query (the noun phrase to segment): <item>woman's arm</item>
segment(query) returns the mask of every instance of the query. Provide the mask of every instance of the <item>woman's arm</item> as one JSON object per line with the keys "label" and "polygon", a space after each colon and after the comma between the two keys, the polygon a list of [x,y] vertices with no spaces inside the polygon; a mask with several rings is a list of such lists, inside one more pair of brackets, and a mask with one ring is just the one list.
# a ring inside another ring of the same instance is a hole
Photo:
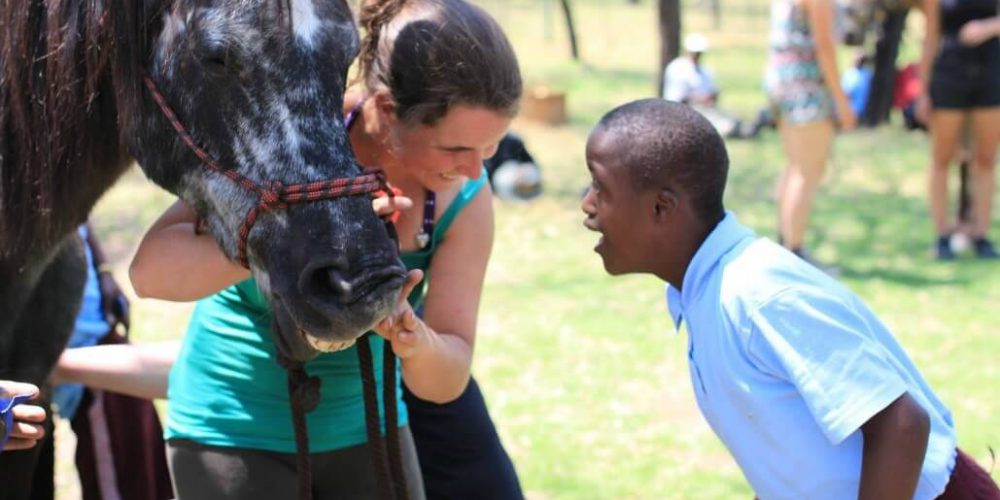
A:
{"label": "woman's arm", "polygon": [[918,483],[929,437],[930,427],[928,414],[908,393],[904,393],[886,408],[876,414],[861,427],[863,435],[863,455],[859,494],[860,500],[873,499],[885,500],[900,499],[912,499]]}
{"label": "woman's arm", "polygon": [[962,27],[959,34],[959,39],[962,44],[971,47],[977,46],[994,37],[1000,36],[1000,16],[996,16],[988,18],[979,19],[967,22]]}
{"label": "woman's arm", "polygon": [[406,306],[404,311],[390,318],[396,325],[381,324],[377,331],[392,340],[394,350],[401,359],[403,376],[409,389],[421,399],[442,403],[454,400],[465,390],[469,380],[480,298],[487,264],[493,243],[493,222],[492,193],[487,184],[456,219],[434,256],[428,273],[429,287],[424,303],[424,316],[422,321]]}
{"label": "woman's arm", "polygon": [[924,14],[925,22],[925,32],[922,44],[921,56],[919,64],[919,77],[921,88],[921,93],[917,100],[916,117],[922,123],[929,124],[930,112],[933,104],[930,98],[930,85],[934,62],[938,51],[940,32],[940,12],[938,0],[922,0],[918,5]]}
{"label": "woman's arm", "polygon": [[136,293],[140,296],[175,301],[193,301],[221,290],[250,276],[249,271],[228,259],[209,234],[195,234],[196,213],[179,199],[159,217],[144,236],[132,261],[129,274]]}
{"label": "woman's arm", "polygon": [[180,346],[178,341],[142,344],[103,345],[66,349],[61,356],[52,375],[54,383],[76,382],[92,388],[120,393],[146,399],[165,399],[167,395],[167,385],[168,375],[178,355]]}
{"label": "woman's arm", "polygon": [[[138,296],[174,301],[193,301],[212,294],[250,277],[250,271],[228,259],[209,234],[195,234],[196,213],[179,199],[152,225],[143,238],[130,266],[130,278]],[[413,201],[404,196],[396,196],[392,198],[382,197],[373,200],[373,208],[377,214],[387,215],[396,211],[410,209]]]}
{"label": "woman's arm", "polygon": [[836,57],[834,27],[833,29],[834,10],[833,3],[829,0],[805,0],[810,29],[816,48],[817,61],[821,74],[828,89],[832,93],[839,123],[842,129],[851,130],[856,124],[856,118],[849,101],[840,84],[840,77]]}

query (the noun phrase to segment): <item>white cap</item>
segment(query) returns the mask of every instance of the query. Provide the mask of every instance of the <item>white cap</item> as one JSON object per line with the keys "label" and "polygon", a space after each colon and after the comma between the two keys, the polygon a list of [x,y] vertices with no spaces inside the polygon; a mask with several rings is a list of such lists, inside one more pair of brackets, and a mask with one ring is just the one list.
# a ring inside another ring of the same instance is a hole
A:
{"label": "white cap", "polygon": [[709,47],[708,39],[703,35],[699,33],[692,33],[684,37],[684,48],[687,52],[700,53],[707,51]]}

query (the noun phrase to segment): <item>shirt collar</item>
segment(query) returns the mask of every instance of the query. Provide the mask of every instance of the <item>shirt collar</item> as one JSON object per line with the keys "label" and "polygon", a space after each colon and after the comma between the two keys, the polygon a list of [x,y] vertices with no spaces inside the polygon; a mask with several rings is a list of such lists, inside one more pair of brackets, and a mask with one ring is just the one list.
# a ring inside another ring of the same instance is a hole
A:
{"label": "shirt collar", "polygon": [[668,283],[666,289],[668,309],[677,330],[679,330],[691,297],[696,296],[699,289],[715,269],[718,262],[722,257],[743,240],[755,237],[754,231],[739,223],[735,215],[731,211],[726,211],[724,218],[719,222],[695,253],[687,268],[683,279],[682,290],[678,290]]}

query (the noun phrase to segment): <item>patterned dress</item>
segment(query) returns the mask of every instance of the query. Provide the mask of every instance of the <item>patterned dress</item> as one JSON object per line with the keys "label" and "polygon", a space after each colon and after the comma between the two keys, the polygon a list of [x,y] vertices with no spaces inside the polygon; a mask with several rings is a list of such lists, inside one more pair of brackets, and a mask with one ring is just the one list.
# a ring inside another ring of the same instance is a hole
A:
{"label": "patterned dress", "polygon": [[773,0],[771,10],[770,50],[765,79],[765,87],[769,102],[777,119],[790,124],[802,124],[831,119],[835,116],[832,96],[823,79],[817,60],[816,45],[811,34],[806,10],[793,0]]}

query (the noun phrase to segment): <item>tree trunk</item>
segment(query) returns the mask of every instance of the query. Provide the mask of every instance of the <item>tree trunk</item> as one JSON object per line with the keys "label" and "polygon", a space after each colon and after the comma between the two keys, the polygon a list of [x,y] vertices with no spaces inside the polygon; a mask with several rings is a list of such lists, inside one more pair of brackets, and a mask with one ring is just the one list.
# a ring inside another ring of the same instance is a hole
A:
{"label": "tree trunk", "polygon": [[571,53],[573,60],[579,62],[580,60],[574,21],[572,16],[571,7],[569,0],[560,0],[560,1],[565,17],[570,44]]}
{"label": "tree trunk", "polygon": [[657,79],[656,95],[661,95],[664,84],[664,71],[668,63],[679,55],[680,47],[681,13],[680,0],[658,0],[658,17],[660,36],[660,61]]}
{"label": "tree trunk", "polygon": [[896,63],[903,30],[908,11],[904,10],[887,12],[880,31],[880,35],[876,44],[875,65],[871,86],[867,103],[859,120],[862,125],[873,127],[888,121],[892,107],[896,77]]}

